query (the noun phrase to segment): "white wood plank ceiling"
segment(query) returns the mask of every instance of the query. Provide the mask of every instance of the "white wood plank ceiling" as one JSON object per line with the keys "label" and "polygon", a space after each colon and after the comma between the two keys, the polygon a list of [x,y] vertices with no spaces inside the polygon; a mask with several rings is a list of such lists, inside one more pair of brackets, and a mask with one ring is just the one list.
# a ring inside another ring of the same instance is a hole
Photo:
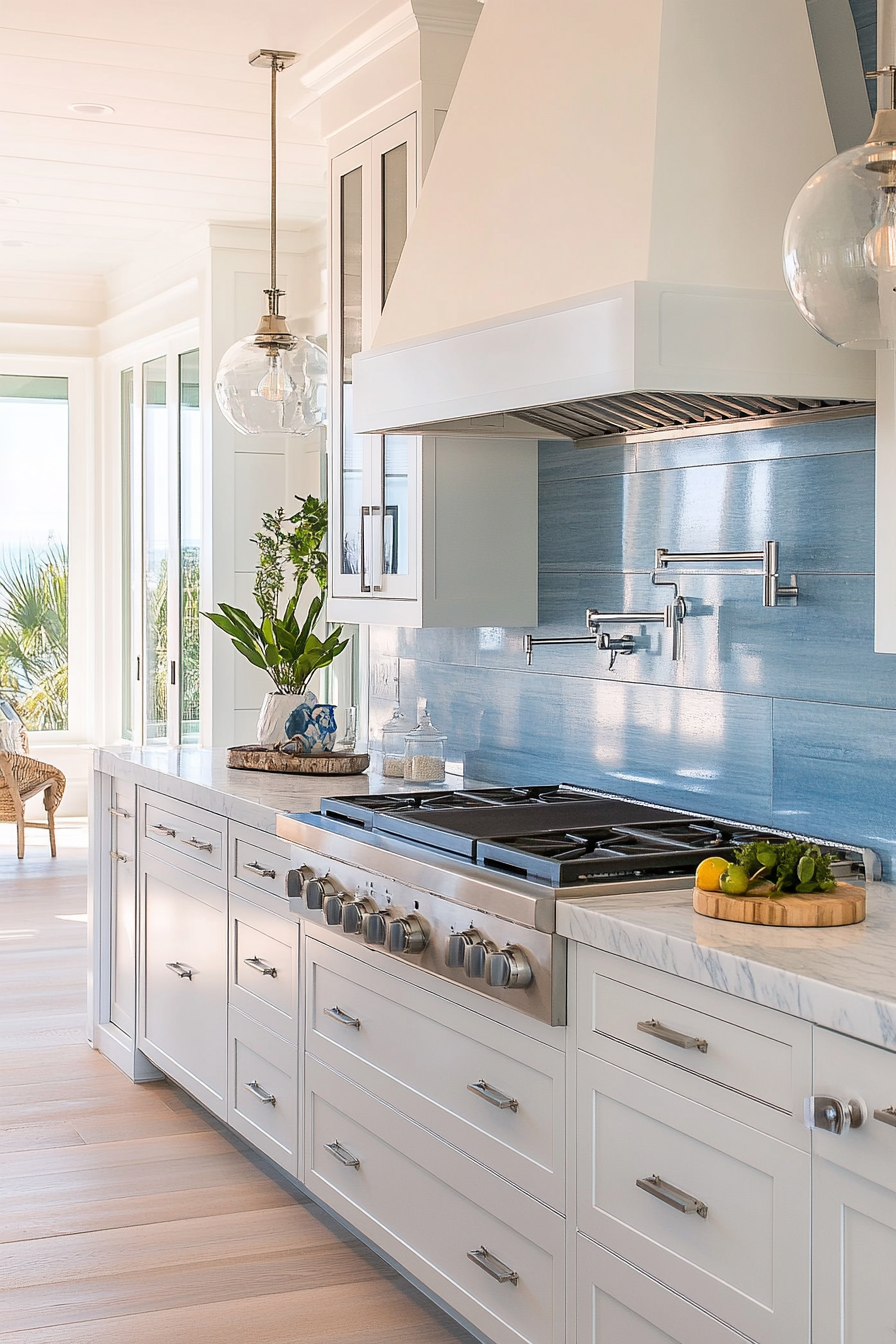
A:
{"label": "white wood plank ceiling", "polygon": [[[29,4],[4,4],[0,21],[0,276],[98,278],[133,258],[151,237],[181,232],[204,221],[254,223],[266,220],[269,198],[269,75],[248,65],[248,55],[262,46],[308,53],[367,9],[372,0],[137,0],[34,0]],[[325,156],[312,115],[289,116],[309,98],[291,70],[280,77],[280,222],[303,227],[323,217],[325,209]],[[69,110],[74,103],[104,104],[112,111],[87,114]]]}

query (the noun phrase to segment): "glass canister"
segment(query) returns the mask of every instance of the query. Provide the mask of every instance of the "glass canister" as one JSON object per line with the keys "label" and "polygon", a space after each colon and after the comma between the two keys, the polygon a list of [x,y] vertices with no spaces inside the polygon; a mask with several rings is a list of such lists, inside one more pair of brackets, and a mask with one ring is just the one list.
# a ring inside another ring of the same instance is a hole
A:
{"label": "glass canister", "polygon": [[401,713],[399,702],[396,701],[391,719],[382,728],[382,748],[383,754],[382,773],[385,778],[404,778],[406,741],[408,733],[413,729],[413,721]]}
{"label": "glass canister", "polygon": [[447,735],[440,733],[433,724],[425,703],[417,727],[407,734],[405,740],[404,777],[406,781],[417,783],[442,783],[445,779],[445,746]]}

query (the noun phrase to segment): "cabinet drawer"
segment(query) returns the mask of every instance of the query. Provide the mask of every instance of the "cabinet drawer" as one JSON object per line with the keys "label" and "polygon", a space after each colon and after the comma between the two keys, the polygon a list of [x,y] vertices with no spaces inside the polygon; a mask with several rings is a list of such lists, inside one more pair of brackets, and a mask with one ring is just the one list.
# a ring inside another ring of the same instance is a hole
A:
{"label": "cabinet drawer", "polygon": [[805,1153],[600,1060],[579,1052],[578,1113],[578,1226],[580,1230],[761,1344],[789,1344],[809,1338],[809,1241],[810,1157]]}
{"label": "cabinet drawer", "polygon": [[145,857],[141,868],[143,936],[143,990],[138,1045],[153,1062],[222,1119],[225,1111],[227,980],[227,938],[226,897],[224,891],[151,857]]}
{"label": "cabinet drawer", "polygon": [[140,789],[140,840],[147,845],[147,852],[154,852],[185,871],[193,872],[208,881],[223,885],[226,881],[225,856],[226,822],[224,818],[198,808]]}
{"label": "cabinet drawer", "polygon": [[650,1074],[665,1087],[690,1094],[693,1086],[688,1073],[760,1101],[802,1121],[802,1096],[810,1078],[811,1028],[809,1024],[722,993],[593,949],[579,948],[577,1014],[579,1047],[627,1068],[639,1070],[607,1042],[618,1042],[636,1048],[666,1066]]}
{"label": "cabinet drawer", "polygon": [[294,1044],[298,1038],[298,1011],[299,925],[235,896],[230,897],[231,942],[230,1002],[246,1014]]}
{"label": "cabinet drawer", "polygon": [[307,1009],[306,1049],[494,1170],[556,1208],[564,1208],[564,1054],[526,1036],[324,944],[309,934],[306,938]]}
{"label": "cabinet drawer", "polygon": [[813,1133],[814,1152],[820,1156],[896,1192],[896,1093],[896,1053],[816,1027],[814,1043],[814,1093],[846,1100],[859,1099],[868,1112],[861,1127],[849,1129],[839,1136],[819,1131]]}
{"label": "cabinet drawer", "polygon": [[291,1175],[298,1176],[297,1150],[298,1142],[298,1049],[230,1007],[229,1014],[230,1078],[227,1118],[229,1124]]}
{"label": "cabinet drawer", "polygon": [[290,866],[288,845],[275,836],[232,821],[229,826],[230,859],[228,883],[230,890],[249,899],[259,901],[274,912],[281,908],[285,914],[287,901],[286,878]]}
{"label": "cabinet drawer", "polygon": [[[564,1219],[315,1060],[306,1059],[306,1186],[498,1344],[560,1344],[563,1336],[564,1296]],[[519,1280],[498,1281],[468,1255],[485,1250],[496,1273],[500,1264]]]}
{"label": "cabinet drawer", "polygon": [[578,1233],[577,1239],[577,1291],[575,1344],[744,1344],[744,1337],[605,1249]]}

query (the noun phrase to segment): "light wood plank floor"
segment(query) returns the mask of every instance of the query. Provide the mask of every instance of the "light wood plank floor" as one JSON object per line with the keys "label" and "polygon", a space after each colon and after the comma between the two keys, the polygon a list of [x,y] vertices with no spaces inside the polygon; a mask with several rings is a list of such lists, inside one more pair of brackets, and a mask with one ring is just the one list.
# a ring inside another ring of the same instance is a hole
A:
{"label": "light wood plank floor", "polygon": [[29,831],[25,862],[15,858],[13,827],[0,826],[0,1344],[347,1344],[475,1344],[468,1335],[321,1210],[280,1183],[272,1166],[203,1114],[182,1092],[166,1082],[135,1086],[84,1043],[86,983],[86,850],[83,830],[63,823],[59,858],[52,862],[42,834]]}

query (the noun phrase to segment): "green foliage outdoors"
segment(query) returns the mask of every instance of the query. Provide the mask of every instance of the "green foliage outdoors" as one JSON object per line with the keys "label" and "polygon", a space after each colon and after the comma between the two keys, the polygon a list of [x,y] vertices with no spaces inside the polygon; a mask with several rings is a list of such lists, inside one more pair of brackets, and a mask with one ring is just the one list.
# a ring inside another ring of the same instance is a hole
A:
{"label": "green foliage outdoors", "polygon": [[[299,500],[300,510],[286,518],[284,509],[262,515],[262,527],[253,539],[259,547],[259,563],[253,592],[261,620],[256,622],[247,612],[223,602],[216,613],[202,613],[230,637],[237,651],[254,665],[269,673],[278,691],[302,695],[315,672],[331,664],[349,642],[341,639],[342,627],[338,626],[322,641],[313,631],[323,610],[327,577],[327,555],[322,543],[327,529],[326,504],[311,496]],[[313,577],[320,591],[312,600],[303,621],[296,613],[305,583]],[[288,581],[292,591],[282,606]]]}
{"label": "green foliage outdoors", "polygon": [[29,730],[59,731],[68,728],[68,563],[65,547],[53,546],[42,557],[26,556],[8,564],[0,574],[0,693],[11,702]]}

